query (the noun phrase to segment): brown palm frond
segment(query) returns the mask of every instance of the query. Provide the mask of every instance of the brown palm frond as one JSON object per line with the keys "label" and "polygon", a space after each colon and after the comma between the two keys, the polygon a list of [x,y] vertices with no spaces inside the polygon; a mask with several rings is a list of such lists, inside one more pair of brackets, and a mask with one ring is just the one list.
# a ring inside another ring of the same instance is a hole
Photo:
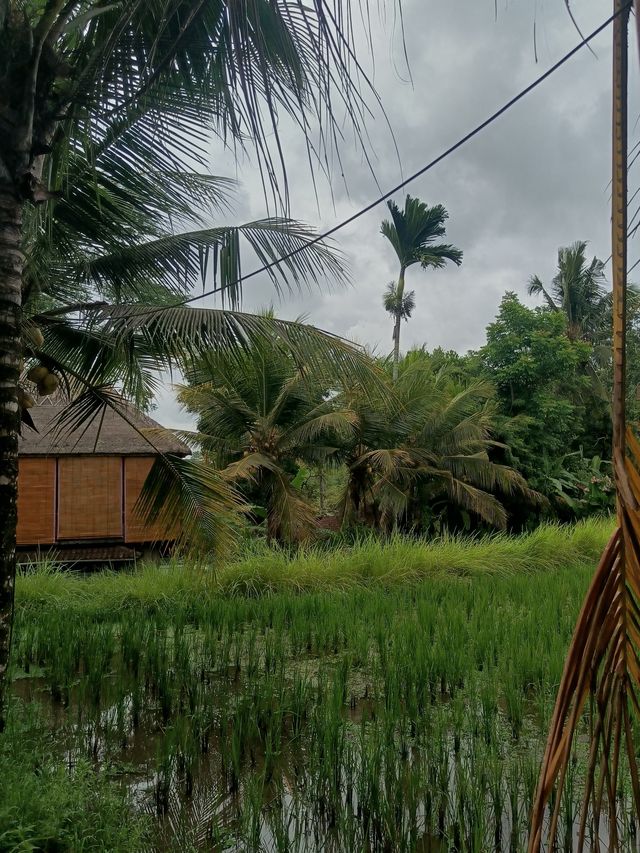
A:
{"label": "brown palm frond", "polygon": [[624,752],[629,774],[636,813],[640,815],[640,785],[634,740],[632,719],[640,710],[640,443],[629,429],[626,436],[628,453],[625,458],[618,452],[615,461],[618,488],[620,525],[615,531],[601,559],[583,605],[568,654],[557,698],[532,813],[532,830],[529,843],[529,853],[539,852],[544,834],[551,850],[556,837],[561,797],[556,795],[553,807],[549,806],[553,792],[561,790],[569,766],[580,720],[588,699],[592,696],[591,743],[579,822],[578,851],[584,850],[586,831],[589,824],[597,833],[605,813],[608,821],[608,850],[617,850],[619,842],[618,827],[619,798]]}

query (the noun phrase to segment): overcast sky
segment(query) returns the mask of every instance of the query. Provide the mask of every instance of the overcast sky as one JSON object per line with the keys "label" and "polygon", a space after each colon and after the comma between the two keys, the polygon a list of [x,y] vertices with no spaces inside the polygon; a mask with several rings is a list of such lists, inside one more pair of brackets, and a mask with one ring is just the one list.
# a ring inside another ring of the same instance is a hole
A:
{"label": "overcast sky", "polygon": [[[462,352],[480,346],[505,290],[515,290],[527,303],[526,281],[535,272],[546,282],[553,275],[558,247],[582,238],[589,241],[590,251],[605,260],[609,254],[611,28],[592,41],[595,57],[585,49],[495,124],[395,197],[401,205],[407,191],[430,204],[443,203],[450,214],[446,238],[464,251],[463,265],[433,272],[414,267],[407,274],[407,287],[416,291],[416,306],[412,319],[402,327],[402,350],[425,343],[429,349],[440,346]],[[580,40],[561,0],[499,0],[497,21],[493,0],[403,0],[407,52],[413,83],[408,82],[400,37],[390,16],[385,20],[373,19],[374,77],[399,148],[402,174],[391,135],[380,115],[368,124],[376,178],[385,191],[416,170],[462,136],[561,57]],[[398,275],[395,254],[379,232],[387,208],[382,205],[335,236],[351,268],[351,285],[338,290],[318,289],[279,300],[267,278],[256,277],[245,285],[243,309],[249,311],[272,305],[280,317],[295,318],[303,314],[315,325],[387,353],[391,348],[391,320],[382,307],[383,288]],[[342,150],[346,187],[337,169],[331,187],[320,179],[319,207],[311,185],[304,142],[299,132],[285,127],[282,134],[290,185],[291,215],[322,230],[368,204],[379,192],[361,151],[347,140]],[[249,159],[239,164],[212,139],[211,171],[239,179],[238,201],[227,221],[241,222],[265,216],[266,205],[256,164]],[[592,31],[610,14],[610,4],[601,0],[573,0],[572,9],[584,33]],[[186,423],[168,391],[160,399],[157,417],[169,427]],[[638,59],[632,42],[631,67],[631,104],[637,104]],[[637,136],[633,109],[630,120],[634,142]],[[244,270],[253,268],[249,255]],[[631,246],[631,261],[638,256]]]}

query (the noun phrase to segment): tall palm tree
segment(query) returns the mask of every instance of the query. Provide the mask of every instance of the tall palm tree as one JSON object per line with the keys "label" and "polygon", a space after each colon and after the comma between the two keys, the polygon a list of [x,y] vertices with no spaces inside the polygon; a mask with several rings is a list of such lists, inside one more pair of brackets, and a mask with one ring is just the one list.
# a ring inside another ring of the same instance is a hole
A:
{"label": "tall palm tree", "polygon": [[552,310],[564,312],[567,318],[567,334],[574,340],[581,338],[596,343],[602,330],[605,317],[607,299],[604,284],[604,263],[594,256],[589,263],[586,256],[587,241],[576,241],[570,246],[558,249],[558,271],[552,280],[550,290],[546,289],[537,275],[531,277],[528,287],[529,295],[543,295],[548,305]]}
{"label": "tall palm tree", "polygon": [[402,319],[409,319],[415,305],[414,291],[405,294],[405,271],[412,265],[420,263],[423,269],[431,268],[438,269],[443,268],[449,260],[459,266],[462,262],[463,252],[453,246],[434,242],[445,235],[445,223],[448,217],[446,209],[441,205],[429,207],[418,199],[407,195],[403,211],[392,201],[386,202],[391,215],[391,220],[382,221],[381,232],[389,241],[393,247],[400,265],[397,283],[388,287],[384,299],[384,307],[393,318],[393,380],[397,380],[400,349],[400,331]]}
{"label": "tall palm tree", "polygon": [[223,479],[240,487],[248,498],[263,506],[266,512],[267,539],[289,542],[299,541],[309,534],[315,523],[315,512],[292,482],[301,462],[315,464],[336,455],[338,451],[337,443],[353,432],[355,413],[341,410],[326,396],[321,374],[303,369],[286,353],[266,339],[255,343],[239,356],[219,351],[209,353],[190,366],[189,377],[191,384],[180,389],[180,400],[188,410],[198,415],[198,433],[180,433],[181,437],[197,444],[210,462],[220,469]]}
{"label": "tall palm tree", "polygon": [[[191,220],[195,198],[204,204],[217,197],[221,185],[204,173],[207,143],[212,133],[231,144],[255,148],[267,189],[286,201],[285,161],[279,132],[283,112],[294,117],[310,152],[327,161],[311,140],[314,118],[323,121],[322,140],[338,140],[343,119],[334,119],[333,104],[341,99],[361,141],[366,103],[354,79],[363,79],[352,44],[352,7],[338,0],[318,0],[311,8],[290,0],[118,0],[109,4],[98,0],[0,0],[0,490],[0,730],[2,726],[2,689],[7,666],[15,570],[17,450],[21,414],[19,382],[25,353],[44,357],[41,329],[22,317],[29,298],[44,293],[33,314],[40,316],[46,303],[47,283],[53,272],[49,241],[64,258],[75,248],[65,240],[69,231],[82,234],[93,265],[92,283],[102,278],[104,269],[94,257],[107,258],[113,284],[127,278],[114,270],[133,269],[161,290],[173,261],[173,280],[195,264],[205,271],[208,254],[231,290],[241,277],[235,259],[238,232],[178,239],[163,226],[171,210],[185,223]],[[255,323],[176,306],[146,309],[121,297],[117,310],[100,305],[104,297],[70,279],[64,297],[72,335],[82,335],[89,324],[92,331],[92,367],[103,365],[115,352],[132,362],[132,341],[146,348],[146,358],[153,359],[162,347],[169,358],[199,342],[243,343],[246,328],[256,329]],[[257,233],[254,245],[263,261],[285,250],[273,240],[268,252]],[[58,313],[45,330],[62,329],[63,306],[53,304]],[[40,252],[30,238],[35,233],[53,236]],[[154,276],[152,258],[163,257],[163,283]],[[166,243],[173,241],[170,262]],[[100,351],[103,338],[109,355]],[[288,329],[289,340],[299,334]]]}

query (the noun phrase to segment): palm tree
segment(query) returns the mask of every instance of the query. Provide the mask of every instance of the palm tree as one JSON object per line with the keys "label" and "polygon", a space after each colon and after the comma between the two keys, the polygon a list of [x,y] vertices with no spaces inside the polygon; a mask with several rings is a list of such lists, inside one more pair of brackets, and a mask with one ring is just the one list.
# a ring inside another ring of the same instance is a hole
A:
{"label": "palm tree", "polygon": [[[231,359],[242,359],[244,352],[267,345],[296,369],[304,366],[318,375],[329,371],[333,378],[350,379],[374,386],[380,380],[365,354],[331,335],[304,324],[229,311],[208,309],[171,308],[143,306],[134,317],[129,306],[107,305],[59,315],[55,310],[36,315],[24,324],[45,331],[41,348],[27,347],[37,371],[47,370],[47,378],[58,377],[69,402],[54,428],[73,431],[95,419],[99,423],[107,406],[130,423],[122,396],[143,406],[152,398],[161,372],[186,362],[209,348]],[[158,455],[144,488],[140,508],[150,521],[172,526],[180,519],[179,544],[197,552],[224,552],[237,534],[240,496],[230,482],[200,459],[183,459],[159,451],[152,432],[142,434]],[[31,370],[22,378],[23,394],[36,393],[28,378]],[[22,410],[28,424],[29,408]]]}
{"label": "palm tree", "polygon": [[448,260],[459,266],[462,261],[462,252],[454,246],[433,242],[445,235],[445,222],[449,215],[442,205],[429,207],[418,199],[407,195],[402,212],[394,201],[387,202],[392,221],[384,220],[380,231],[389,241],[393,247],[400,265],[397,283],[388,286],[384,299],[384,306],[394,319],[393,336],[393,379],[397,381],[400,346],[400,331],[402,319],[409,319],[415,305],[415,295],[413,291],[405,295],[405,272],[411,266],[419,262],[423,269],[432,268],[439,269],[444,267]]}
{"label": "palm tree", "polygon": [[182,438],[197,444],[210,462],[221,470],[223,479],[238,486],[243,483],[245,496],[254,503],[265,507],[268,540],[295,542],[305,538],[315,525],[315,511],[292,483],[301,462],[316,464],[335,456],[338,451],[337,441],[343,441],[353,432],[354,412],[339,410],[325,393],[326,388],[319,374],[297,366],[294,360],[270,341],[264,340],[255,343],[239,356],[219,351],[212,351],[192,364],[189,373],[190,385],[180,389],[180,400],[188,410],[198,415],[198,433],[179,433]]}
{"label": "palm tree", "polygon": [[[365,359],[336,338],[304,325],[248,316],[236,310],[241,298],[243,242],[268,265],[272,283],[279,289],[319,281],[320,274],[341,282],[344,278],[341,253],[323,241],[314,242],[314,230],[291,219],[273,217],[238,226],[218,225],[176,232],[172,222],[187,214],[188,196],[168,210],[145,211],[149,198],[139,199],[140,188],[125,175],[119,192],[129,200],[122,216],[117,205],[107,205],[85,224],[83,217],[75,217],[73,203],[64,197],[57,203],[46,229],[40,227],[38,211],[26,218],[25,239],[29,249],[22,323],[26,366],[19,390],[23,421],[30,424],[29,407],[37,393],[49,393],[61,384],[70,402],[57,427],[61,430],[101,416],[107,406],[126,416],[121,397],[143,407],[152,399],[162,371],[168,371],[203,347],[215,346],[230,351],[266,336],[296,361],[332,363],[339,376],[344,370],[368,366]],[[208,552],[228,546],[236,525],[237,495],[206,465],[160,455],[145,491],[144,506],[156,520],[174,519],[180,511],[182,543],[206,545]],[[216,286],[232,310],[206,310],[184,307],[181,302],[199,284]],[[205,182],[211,195],[209,207],[227,206],[233,182],[216,177]],[[81,159],[73,163],[73,186],[82,198],[91,195],[90,177]],[[203,211],[200,217],[194,205],[191,218],[209,218],[218,211]],[[139,208],[134,220],[127,221],[128,211]],[[293,250],[296,257],[283,262],[279,259]],[[193,204],[205,202],[196,192]]]}
{"label": "palm tree", "polygon": [[529,295],[543,295],[548,305],[552,310],[564,312],[567,318],[567,334],[573,341],[581,338],[596,344],[603,329],[606,306],[604,263],[594,256],[589,263],[586,256],[587,241],[577,241],[570,246],[558,249],[558,270],[552,281],[549,293],[538,276],[531,276],[528,288]]}
{"label": "palm tree", "polygon": [[[113,371],[116,357],[135,371],[135,343],[149,362],[162,351],[169,360],[200,343],[242,346],[258,327],[253,320],[183,308],[174,292],[173,305],[141,307],[131,285],[142,280],[166,303],[172,301],[165,285],[184,276],[184,290],[196,266],[205,278],[209,257],[233,299],[238,295],[237,231],[176,237],[166,219],[191,221],[196,209],[219,199],[220,182],[203,173],[208,139],[212,133],[229,143],[254,146],[268,191],[286,201],[285,162],[278,129],[282,113],[289,113],[300,127],[310,152],[324,157],[311,140],[313,119],[323,119],[322,141],[342,135],[332,108],[337,98],[345,104],[357,136],[363,141],[364,98],[354,81],[351,10],[338,0],[318,0],[312,8],[284,0],[180,0],[104,3],[99,0],[51,0],[26,4],[19,0],[0,0],[0,224],[0,710],[10,639],[15,563],[17,445],[23,397],[18,386],[25,354],[51,359],[62,341],[89,337],[86,353],[70,359],[90,367],[92,401],[100,397],[99,377]],[[56,274],[55,259],[78,260],[77,247],[82,245],[93,269],[68,281]],[[93,287],[106,278],[109,287],[127,285],[114,307],[103,306],[104,296]],[[266,261],[287,248],[271,235],[269,251],[254,228],[257,256]],[[56,278],[64,304],[48,304],[47,290]],[[279,324],[284,337],[302,343],[299,331]],[[46,352],[36,318],[47,325]],[[290,276],[297,263],[291,259],[280,267]],[[81,383],[80,371],[67,365],[67,371]],[[153,273],[160,257],[161,281]]]}
{"label": "palm tree", "polygon": [[489,453],[496,443],[492,438],[495,416],[492,388],[478,381],[460,389],[445,373],[434,374],[424,360],[418,360],[404,369],[395,383],[393,396],[382,401],[356,390],[347,392],[338,399],[344,408],[351,408],[357,415],[355,434],[342,449],[348,469],[348,480],[343,503],[343,517],[386,529],[399,522],[413,528],[421,528],[425,510],[437,508],[447,514],[452,509],[469,514],[500,530],[506,526],[507,514],[498,496],[516,494],[538,503],[539,498],[515,470],[492,462]]}

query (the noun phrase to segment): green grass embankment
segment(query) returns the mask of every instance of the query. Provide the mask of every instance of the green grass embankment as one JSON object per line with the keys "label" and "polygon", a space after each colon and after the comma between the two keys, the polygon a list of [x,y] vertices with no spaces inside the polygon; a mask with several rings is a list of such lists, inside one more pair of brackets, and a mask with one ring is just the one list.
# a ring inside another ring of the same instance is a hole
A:
{"label": "green grass embankment", "polygon": [[398,536],[383,542],[372,537],[352,546],[302,549],[293,555],[285,550],[257,547],[219,566],[198,565],[176,561],[139,564],[135,570],[104,571],[89,575],[57,570],[46,564],[31,568],[21,574],[17,581],[16,604],[21,611],[51,607],[109,613],[125,608],[156,610],[202,603],[203,598],[221,596],[257,596],[279,592],[316,592],[351,589],[358,586],[389,588],[433,579],[504,575],[570,569],[576,566],[595,565],[613,529],[613,521],[609,519],[592,519],[573,526],[545,525],[530,533],[517,536],[497,535],[478,538],[445,538],[429,542]]}

